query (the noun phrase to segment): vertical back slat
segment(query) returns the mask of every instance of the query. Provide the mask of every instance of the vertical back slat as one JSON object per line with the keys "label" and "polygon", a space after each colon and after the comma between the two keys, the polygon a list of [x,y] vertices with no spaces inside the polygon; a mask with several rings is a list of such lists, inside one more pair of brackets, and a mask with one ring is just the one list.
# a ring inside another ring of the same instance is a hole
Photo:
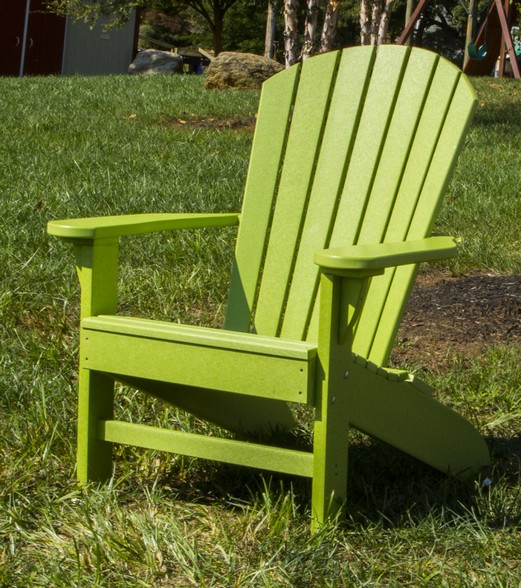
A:
{"label": "vertical back slat", "polygon": [[339,65],[314,179],[288,298],[281,332],[281,336],[292,339],[301,339],[305,338],[310,317],[318,287],[318,268],[313,262],[313,253],[327,246],[350,155],[356,134],[372,65],[375,55],[375,47],[371,52],[360,47],[343,54]]}
{"label": "vertical back slat", "polygon": [[245,331],[249,329],[264,251],[273,204],[276,195],[286,140],[300,68],[296,66],[273,77],[264,84],[259,106],[256,127],[245,190],[244,201],[236,249],[235,261],[233,269],[225,323],[225,328],[232,330]]}
{"label": "vertical back slat", "polygon": [[[440,61],[424,113],[402,184],[402,188],[385,237],[385,241],[415,240],[430,235],[444,193],[451,178],[467,127],[470,123],[476,102],[474,93],[467,80],[463,78],[456,67],[445,61]],[[370,347],[365,349],[357,350],[376,363],[385,364],[388,360],[392,346],[416,271],[416,267],[407,266],[387,271],[387,276],[375,280],[370,292],[368,302],[378,295],[378,290],[384,290],[385,278],[389,281],[388,293],[380,302],[380,319]],[[360,322],[360,329],[367,329],[367,323]],[[400,220],[401,209],[406,214]],[[418,170],[425,170],[421,175]]]}
{"label": "vertical back slat", "polygon": [[329,102],[331,86],[337,66],[338,52],[325,54],[308,61],[303,64],[284,160],[284,164],[278,190],[277,203],[270,232],[269,241],[254,319],[255,332],[267,335],[278,335],[299,241],[311,183],[315,169],[316,158],[320,148],[323,126]]}
{"label": "vertical back slat", "polygon": [[378,168],[383,147],[391,121],[397,96],[406,67],[410,51],[401,47],[388,45],[379,48],[366,98],[354,148],[350,160],[345,184],[330,243],[332,247],[356,244],[373,184]]}

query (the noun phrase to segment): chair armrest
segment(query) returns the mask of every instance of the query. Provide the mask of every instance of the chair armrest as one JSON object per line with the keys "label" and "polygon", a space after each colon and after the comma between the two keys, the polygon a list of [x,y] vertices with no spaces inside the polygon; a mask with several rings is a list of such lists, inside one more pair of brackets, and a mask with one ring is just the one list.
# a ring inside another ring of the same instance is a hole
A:
{"label": "chair armrest", "polygon": [[119,237],[149,233],[168,230],[212,227],[233,226],[239,224],[239,214],[235,213],[212,214],[202,213],[164,213],[160,214],[140,214],[51,221],[48,225],[48,233],[74,244],[77,270],[81,288],[81,318],[105,314],[115,314],[117,307],[117,287],[119,244]]}
{"label": "chair armrest", "polygon": [[351,274],[356,273],[367,275],[377,275],[383,273],[385,268],[429,261],[434,261],[454,257],[458,254],[456,239],[449,237],[437,236],[414,241],[408,241],[393,243],[371,244],[365,244],[321,250],[315,253],[314,260],[326,273],[343,274],[347,272]]}
{"label": "chair armrest", "polygon": [[239,224],[239,213],[162,213],[160,214],[141,214],[86,218],[49,221],[47,228],[49,234],[71,241],[82,240],[91,240],[149,233],[168,230],[210,227],[233,226]]}

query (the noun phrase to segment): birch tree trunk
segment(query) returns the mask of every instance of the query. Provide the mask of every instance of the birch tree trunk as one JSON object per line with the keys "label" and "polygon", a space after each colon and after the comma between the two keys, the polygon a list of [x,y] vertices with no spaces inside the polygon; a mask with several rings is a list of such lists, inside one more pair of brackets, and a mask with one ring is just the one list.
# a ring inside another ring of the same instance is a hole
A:
{"label": "birch tree trunk", "polygon": [[276,34],[276,20],[278,0],[268,0],[267,19],[266,25],[265,46],[264,57],[272,59],[274,56],[274,45]]}
{"label": "birch tree trunk", "polygon": [[307,6],[306,17],[304,27],[304,41],[302,51],[302,60],[306,59],[313,55],[314,51],[318,16],[318,0],[307,0]]}
{"label": "birch tree trunk", "polygon": [[385,4],[382,11],[380,19],[378,34],[378,45],[385,43],[387,37],[389,25],[391,11],[394,0],[385,0]]}
{"label": "birch tree trunk", "polygon": [[361,0],[360,9],[360,33],[361,45],[379,45],[385,42],[388,31],[390,15],[391,10],[394,0]]}
{"label": "birch tree trunk", "polygon": [[380,0],[373,0],[372,3],[371,19],[370,32],[370,44],[374,46],[378,44],[378,34],[381,12],[381,5]]}
{"label": "birch tree trunk", "polygon": [[298,0],[284,0],[284,19],[285,23],[284,34],[285,60],[285,65],[287,69],[298,61],[297,34],[297,20]]}
{"label": "birch tree trunk", "polygon": [[331,51],[337,28],[340,5],[340,0],[328,0],[324,20],[321,36],[320,49],[320,53]]}
{"label": "birch tree trunk", "polygon": [[370,44],[370,27],[371,23],[370,14],[370,7],[369,0],[361,0],[360,7],[360,39],[361,45],[366,45]]}

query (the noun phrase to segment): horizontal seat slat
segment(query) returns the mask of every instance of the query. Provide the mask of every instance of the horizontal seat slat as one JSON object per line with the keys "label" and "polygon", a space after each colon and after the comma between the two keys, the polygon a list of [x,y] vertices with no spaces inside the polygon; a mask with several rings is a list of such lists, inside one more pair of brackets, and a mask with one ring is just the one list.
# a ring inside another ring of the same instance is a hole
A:
{"label": "horizontal seat slat", "polygon": [[316,344],[303,341],[283,339],[275,337],[217,329],[131,317],[106,315],[84,319],[81,326],[85,329],[161,339],[167,341],[176,341],[188,344],[212,347],[305,360],[311,359],[316,356]]}

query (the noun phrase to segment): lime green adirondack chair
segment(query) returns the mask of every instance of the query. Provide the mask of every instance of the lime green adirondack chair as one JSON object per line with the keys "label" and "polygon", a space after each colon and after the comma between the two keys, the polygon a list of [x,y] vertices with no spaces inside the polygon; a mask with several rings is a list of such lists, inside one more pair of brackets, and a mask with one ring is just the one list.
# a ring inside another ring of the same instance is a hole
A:
{"label": "lime green adirondack chair", "polygon": [[[78,479],[103,481],[112,475],[112,444],[122,443],[312,478],[312,515],[315,527],[343,507],[346,495],[348,430],[351,426],[382,440],[440,470],[461,476],[476,472],[490,461],[484,440],[467,421],[432,398],[432,389],[409,373],[385,368],[398,325],[419,263],[457,255],[453,238],[429,236],[476,102],[468,80],[453,65],[431,52],[398,46],[352,48],[319,56],[278,74],[263,85],[242,214],[152,214],[49,222],[49,233],[74,244],[81,287],[81,328],[78,445]],[[183,228],[240,226],[224,331],[117,315],[118,237]],[[113,420],[113,381],[120,381],[242,435],[295,427],[289,403],[303,403],[314,408],[314,444],[309,452],[234,439],[211,437]]]}

